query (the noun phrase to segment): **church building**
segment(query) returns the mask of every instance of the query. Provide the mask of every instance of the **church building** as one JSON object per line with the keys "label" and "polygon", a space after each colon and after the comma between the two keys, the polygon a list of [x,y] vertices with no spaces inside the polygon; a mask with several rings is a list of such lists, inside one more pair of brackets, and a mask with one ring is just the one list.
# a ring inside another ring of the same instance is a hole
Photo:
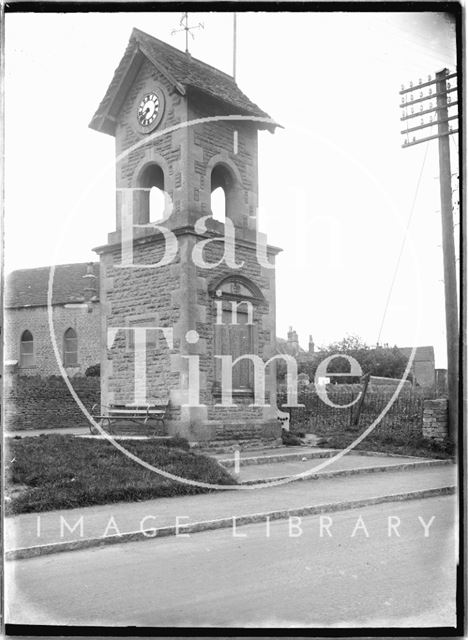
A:
{"label": "church building", "polygon": [[[264,364],[275,355],[275,257],[279,249],[268,245],[257,227],[258,185],[258,130],[275,131],[276,123],[241,92],[233,77],[135,28],[103,99],[89,125],[92,129],[115,137],[116,171],[116,222],[105,243],[95,249],[100,259],[101,347],[101,394],[104,412],[110,404],[147,404],[169,402],[168,433],[182,435],[193,441],[240,437],[277,438],[280,430],[277,418],[275,360],[265,367],[264,402],[254,402],[255,368],[246,357],[232,367],[231,402],[224,401],[221,356],[257,355]],[[220,187],[225,195],[225,220],[216,220],[212,214],[212,193]],[[158,192],[163,194],[164,207],[154,207]],[[136,345],[144,346],[145,362],[138,358]]]}

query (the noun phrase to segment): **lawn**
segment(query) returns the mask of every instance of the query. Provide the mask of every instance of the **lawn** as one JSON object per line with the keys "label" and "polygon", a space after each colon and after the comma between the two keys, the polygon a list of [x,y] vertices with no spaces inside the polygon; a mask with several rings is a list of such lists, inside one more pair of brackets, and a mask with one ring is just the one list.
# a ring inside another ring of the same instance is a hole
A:
{"label": "lawn", "polygon": [[[35,437],[8,438],[5,461],[6,475],[6,498],[5,507],[7,515],[32,512],[37,512],[127,501],[137,501],[155,498],[207,492],[207,490],[168,479],[137,464],[115,448],[111,443],[103,440],[56,434],[47,434]],[[207,483],[228,485],[236,483],[235,479],[210,457],[189,451],[186,440],[174,438],[166,441],[126,441],[124,445],[127,450],[154,466],[178,476]]]}

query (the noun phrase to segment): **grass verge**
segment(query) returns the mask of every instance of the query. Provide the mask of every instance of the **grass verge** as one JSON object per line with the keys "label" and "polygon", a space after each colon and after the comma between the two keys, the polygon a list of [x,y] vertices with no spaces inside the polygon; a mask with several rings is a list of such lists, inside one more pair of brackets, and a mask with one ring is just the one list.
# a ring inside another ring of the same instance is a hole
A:
{"label": "grass verge", "polygon": [[[382,437],[370,435],[356,446],[356,450],[363,450],[404,455],[438,459],[449,459],[454,457],[454,448],[452,443],[448,439],[443,441],[437,441],[420,437],[411,439],[401,438],[394,436],[384,436]],[[322,437],[317,445],[321,447],[343,449],[352,443],[357,438],[357,433],[351,433],[346,432]]]}
{"label": "grass verge", "polygon": [[[210,490],[172,480],[144,468],[124,455],[107,441],[59,434],[45,434],[35,437],[13,438],[9,440],[5,462],[6,472],[6,496],[5,509],[6,515],[64,509],[119,502],[132,502],[161,497],[202,493]],[[146,462],[169,473],[189,479],[212,484],[228,485],[236,483],[235,479],[212,459],[207,456],[191,452],[186,441],[179,438],[165,441],[126,441],[124,445],[126,449]]]}

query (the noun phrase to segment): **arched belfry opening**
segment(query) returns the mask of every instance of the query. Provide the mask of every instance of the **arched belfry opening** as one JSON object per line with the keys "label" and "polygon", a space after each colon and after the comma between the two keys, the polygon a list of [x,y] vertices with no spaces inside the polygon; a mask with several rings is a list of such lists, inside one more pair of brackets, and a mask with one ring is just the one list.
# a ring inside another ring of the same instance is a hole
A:
{"label": "arched belfry opening", "polygon": [[164,189],[164,173],[160,166],[154,162],[145,167],[139,177],[137,186],[140,190],[139,195],[140,223],[156,222],[164,219],[166,199]]}
{"label": "arched belfry opening", "polygon": [[218,221],[224,223],[226,218],[226,197],[224,189],[220,186],[214,189],[211,194],[211,210],[213,218]]}
{"label": "arched belfry opening", "polygon": [[239,213],[239,204],[240,186],[236,177],[231,169],[223,164],[219,163],[212,168],[211,175],[211,211],[214,219],[224,223],[227,217],[234,221]]}

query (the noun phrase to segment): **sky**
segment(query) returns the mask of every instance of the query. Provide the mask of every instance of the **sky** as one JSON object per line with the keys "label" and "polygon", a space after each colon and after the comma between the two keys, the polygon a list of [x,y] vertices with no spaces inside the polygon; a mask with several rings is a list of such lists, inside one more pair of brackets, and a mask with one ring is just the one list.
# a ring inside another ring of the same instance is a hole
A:
{"label": "sky", "polygon": [[[393,13],[381,12],[238,13],[237,82],[246,95],[285,128],[259,133],[259,229],[267,234],[270,243],[283,249],[277,260],[277,335],[285,338],[290,325],[298,332],[300,344],[306,349],[311,334],[317,347],[355,333],[372,346],[379,340],[392,346],[434,345],[437,367],[446,367],[445,328],[437,140],[402,150],[400,88],[445,68],[456,69],[455,29],[445,13]],[[115,225],[114,138],[87,128],[124,52],[133,26],[184,50],[184,33],[170,34],[179,27],[181,13],[144,13],[6,14],[5,139],[5,271],[98,259],[92,248],[104,244]],[[191,55],[232,74],[232,13],[189,13],[192,25],[203,24],[189,43]],[[451,136],[452,172],[457,174],[457,136]],[[406,239],[385,317],[384,313],[405,235]]]}

